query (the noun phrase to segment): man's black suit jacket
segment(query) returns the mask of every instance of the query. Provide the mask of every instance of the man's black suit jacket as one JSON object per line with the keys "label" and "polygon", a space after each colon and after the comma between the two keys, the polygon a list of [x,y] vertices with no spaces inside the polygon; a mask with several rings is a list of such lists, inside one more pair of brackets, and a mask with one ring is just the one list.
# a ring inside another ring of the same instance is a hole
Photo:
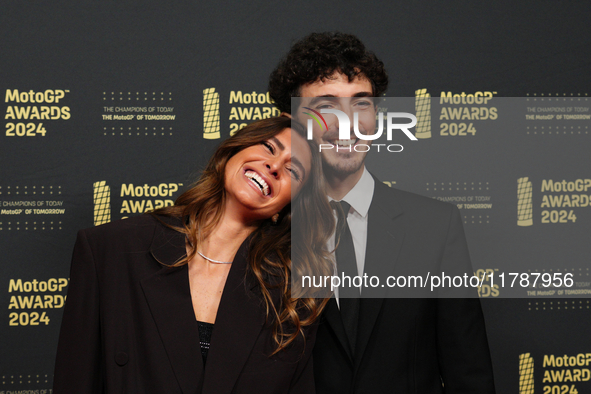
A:
{"label": "man's black suit jacket", "polygon": [[[388,298],[388,288],[380,288],[363,290],[365,295],[360,302],[358,334],[354,354],[350,351],[336,301],[332,299],[324,312],[314,350],[314,368],[317,394],[377,393],[461,394],[494,394],[494,386],[490,356],[481,307],[478,299]],[[433,273],[443,270],[471,272],[471,265],[460,215],[456,206],[391,188],[376,180],[375,190],[368,216],[367,248],[364,272],[369,276],[376,275],[383,280],[389,275],[409,275],[426,267]]]}
{"label": "man's black suit jacket", "polygon": [[[187,265],[177,268],[167,268],[185,255],[185,236],[164,226],[149,214],[79,231],[73,256],[70,281],[57,353],[54,383],[55,394],[70,393],[210,393],[314,393],[311,351],[314,342],[315,328],[308,331],[305,352],[302,343],[272,357],[268,357],[274,348],[270,326],[266,322],[266,308],[255,283],[246,272],[246,241],[237,253],[227,279],[219,306],[205,369],[201,356],[197,324],[192,306]],[[180,220],[168,219],[172,225],[181,225]]]}

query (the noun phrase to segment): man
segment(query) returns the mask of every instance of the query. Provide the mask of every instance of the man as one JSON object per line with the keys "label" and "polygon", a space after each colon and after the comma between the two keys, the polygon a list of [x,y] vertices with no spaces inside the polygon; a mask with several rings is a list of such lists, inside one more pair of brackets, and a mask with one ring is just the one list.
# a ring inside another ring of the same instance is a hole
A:
{"label": "man", "polygon": [[[482,313],[478,299],[388,298],[386,288],[362,289],[363,299],[352,294],[350,289],[340,287],[324,312],[314,352],[316,388],[318,393],[461,393],[494,394],[492,368]],[[459,212],[455,206],[388,187],[374,178],[365,167],[366,154],[349,149],[362,143],[352,131],[349,139],[339,139],[337,117],[327,114],[325,127],[314,126],[314,138],[316,142],[330,148],[321,150],[329,200],[334,200],[336,216],[347,226],[337,226],[339,242],[336,252],[338,273],[378,275],[381,279],[391,274],[412,273],[418,262],[423,267],[471,267]],[[311,110],[338,109],[346,113],[353,123],[353,113],[358,112],[360,132],[374,134],[376,108],[372,98],[379,97],[386,91],[388,79],[382,62],[354,36],[340,33],[321,33],[310,35],[295,43],[270,76],[269,91],[279,109],[305,124]],[[291,97],[302,97],[303,103],[292,114]]]}

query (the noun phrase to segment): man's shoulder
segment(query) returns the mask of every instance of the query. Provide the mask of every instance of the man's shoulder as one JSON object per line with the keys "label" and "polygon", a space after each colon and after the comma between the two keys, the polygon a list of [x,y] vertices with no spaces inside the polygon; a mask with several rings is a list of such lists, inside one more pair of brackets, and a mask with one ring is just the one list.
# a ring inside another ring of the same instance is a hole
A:
{"label": "man's shoulder", "polygon": [[376,180],[375,200],[385,204],[391,205],[405,212],[431,215],[437,213],[450,215],[456,209],[455,205],[429,197],[387,186],[381,182]]}

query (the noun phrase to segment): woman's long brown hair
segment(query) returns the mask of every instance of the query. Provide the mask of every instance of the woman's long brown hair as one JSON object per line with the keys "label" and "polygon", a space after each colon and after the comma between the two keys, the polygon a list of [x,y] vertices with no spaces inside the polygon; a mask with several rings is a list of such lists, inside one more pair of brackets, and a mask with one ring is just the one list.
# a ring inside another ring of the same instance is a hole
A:
{"label": "woman's long brown hair", "polygon": [[[260,226],[251,234],[248,258],[248,271],[254,275],[265,301],[268,321],[272,322],[274,340],[277,344],[274,354],[289,346],[303,332],[303,328],[312,324],[318,318],[328,299],[314,297],[313,289],[302,295],[292,293],[291,281],[292,275],[292,255],[296,260],[294,277],[299,278],[303,275],[332,275],[333,269],[325,243],[334,230],[334,218],[325,193],[321,161],[314,143],[308,142],[312,153],[311,174],[296,198],[281,211],[276,225],[269,220],[261,221]],[[245,148],[265,142],[288,128],[304,136],[303,128],[286,117],[276,117],[255,122],[243,128],[234,135],[221,143],[195,185],[178,197],[174,206],[158,209],[152,214],[183,218],[187,218],[182,227],[173,227],[186,235],[190,246],[188,255],[174,265],[179,266],[186,264],[195,256],[198,245],[211,233],[222,218],[226,198],[224,174],[227,162],[234,155]],[[281,294],[278,299],[271,294],[271,289],[279,289]],[[298,233],[293,236],[297,240],[292,247],[292,229]]]}

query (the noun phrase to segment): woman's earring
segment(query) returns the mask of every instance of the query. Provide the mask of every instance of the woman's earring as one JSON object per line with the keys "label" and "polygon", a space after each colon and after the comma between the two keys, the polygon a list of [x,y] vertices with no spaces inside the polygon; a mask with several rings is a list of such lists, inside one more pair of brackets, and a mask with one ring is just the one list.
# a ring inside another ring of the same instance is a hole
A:
{"label": "woman's earring", "polygon": [[277,213],[273,215],[271,219],[272,220],[272,224],[275,225],[278,223],[279,215],[278,213]]}

